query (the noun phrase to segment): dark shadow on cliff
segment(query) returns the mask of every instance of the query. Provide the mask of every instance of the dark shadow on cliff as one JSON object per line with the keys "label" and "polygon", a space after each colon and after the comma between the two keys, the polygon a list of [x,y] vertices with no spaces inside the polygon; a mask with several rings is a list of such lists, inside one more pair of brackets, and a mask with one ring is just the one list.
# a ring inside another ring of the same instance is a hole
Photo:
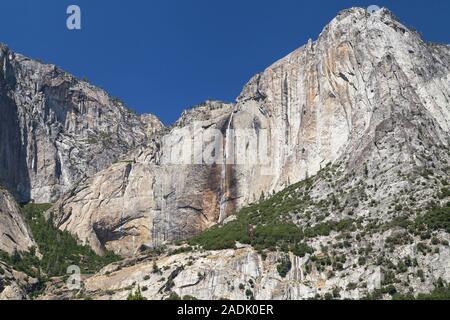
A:
{"label": "dark shadow on cliff", "polygon": [[31,193],[30,195],[31,186],[30,179],[27,167],[26,156],[26,151],[23,147],[27,145],[27,136],[21,133],[21,127],[16,103],[10,97],[7,93],[12,91],[17,83],[11,67],[7,61],[4,69],[4,73],[0,73],[0,141],[2,142],[0,145],[0,183],[12,193],[19,202],[25,203],[31,201]]}

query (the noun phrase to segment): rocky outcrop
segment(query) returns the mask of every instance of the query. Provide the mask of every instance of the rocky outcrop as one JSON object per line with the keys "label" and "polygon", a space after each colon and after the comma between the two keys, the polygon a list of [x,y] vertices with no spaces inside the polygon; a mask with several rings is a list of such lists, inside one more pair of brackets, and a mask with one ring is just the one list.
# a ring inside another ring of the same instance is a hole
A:
{"label": "rocky outcrop", "polygon": [[310,42],[273,65],[252,79],[238,99],[237,108],[238,112],[233,119],[233,127],[253,128],[255,123],[259,124],[257,129],[253,129],[253,140],[258,139],[258,128],[277,132],[270,135],[268,158],[268,174],[261,174],[253,165],[247,168],[237,167],[236,172],[238,206],[257,200],[261,192],[279,191],[286,185],[315,174],[326,165],[348,155],[356,163],[359,159],[354,153],[356,149],[372,145],[374,132],[390,121],[401,130],[408,124],[415,124],[415,130],[422,126],[428,127],[436,143],[448,145],[450,113],[448,99],[450,95],[448,53],[448,46],[431,46],[423,42],[418,34],[407,29],[386,9],[370,14],[363,9],[355,8],[340,13],[323,31],[316,42]]}
{"label": "rocky outcrop", "polygon": [[38,284],[38,280],[30,277],[23,273],[10,268],[9,266],[0,261],[0,300],[25,300],[29,299],[28,293]]}
{"label": "rocky outcrop", "polygon": [[[188,297],[204,300],[217,300],[221,299],[240,300],[254,299],[259,300],[294,300],[321,299],[328,297],[353,300],[369,297],[374,290],[381,290],[382,284],[389,275],[389,270],[377,265],[366,266],[358,265],[358,257],[349,251],[344,269],[336,272],[331,276],[312,265],[312,254],[301,258],[292,255],[288,256],[282,253],[271,253],[264,257],[250,247],[244,246],[235,250],[211,251],[198,251],[174,255],[167,255],[157,258],[132,259],[108,266],[97,274],[84,280],[82,290],[70,291],[63,283],[57,282],[49,285],[40,299],[75,299],[86,298],[104,300],[124,300],[139,287],[144,297],[150,300],[166,299],[175,293],[179,298]],[[398,277],[410,286],[404,288],[402,293],[407,294],[412,287],[415,295],[432,292],[436,280],[450,281],[450,251],[448,246],[440,246],[440,252],[425,255],[415,251],[414,245],[400,247],[388,257],[394,264],[407,257],[417,261],[417,265],[409,267],[410,272]],[[288,259],[292,265],[286,275],[281,275],[277,269],[281,258]],[[315,244],[318,251],[323,243],[318,240]],[[380,296],[389,299],[390,295],[386,292]],[[417,270],[422,270],[422,279],[417,275]],[[327,257],[322,254],[322,260]]]}
{"label": "rocky outcrop", "polygon": [[[58,227],[76,234],[99,252],[105,247],[125,255],[133,253],[143,245],[152,246],[163,242],[186,238],[224,219],[241,207],[259,200],[262,193],[266,195],[313,175],[330,163],[342,163],[344,176],[357,172],[361,176],[365,169],[381,172],[380,165],[385,171],[374,184],[385,186],[379,200],[390,193],[394,177],[389,170],[403,169],[405,175],[418,168],[427,169],[432,163],[439,172],[445,172],[450,125],[450,58],[448,46],[427,44],[418,35],[401,24],[389,11],[384,9],[371,14],[364,9],[354,8],[342,12],[327,26],[315,42],[311,41],[251,79],[233,106],[210,102],[186,112],[170,131],[154,141],[154,145],[126,163],[117,164],[82,182],[58,202],[53,211]],[[186,163],[182,152],[196,145],[195,138],[206,135],[207,139],[201,139],[202,151],[209,150],[211,158],[220,159],[212,164],[197,165],[195,151]],[[221,132],[220,139],[214,139],[217,130]]]}
{"label": "rocky outcrop", "polygon": [[31,247],[36,246],[30,231],[20,210],[13,197],[5,190],[0,188],[0,250],[9,254],[16,252],[28,252]]}
{"label": "rocky outcrop", "polygon": [[[0,253],[11,255],[17,253],[29,252],[32,247],[36,248],[36,244],[17,203],[9,192],[0,187]],[[2,261],[0,256],[0,300],[19,300],[28,299],[28,292],[38,283],[37,279],[32,278],[22,272],[18,272]]]}
{"label": "rocky outcrop", "polygon": [[108,167],[122,155],[151,138],[147,135],[160,130],[163,126],[155,116],[140,117],[131,112],[120,100],[111,97],[104,91],[84,81],[79,80],[53,65],[44,64],[13,52],[4,45],[0,45],[0,139],[0,182],[12,192],[20,202],[34,201],[39,203],[56,201],[60,195],[66,192],[85,176],[90,176]]}

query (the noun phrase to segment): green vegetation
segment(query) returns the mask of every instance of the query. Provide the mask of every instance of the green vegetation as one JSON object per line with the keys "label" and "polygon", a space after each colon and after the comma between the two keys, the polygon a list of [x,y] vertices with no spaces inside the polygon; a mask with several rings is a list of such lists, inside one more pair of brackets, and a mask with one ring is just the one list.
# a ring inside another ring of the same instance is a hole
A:
{"label": "green vegetation", "polygon": [[152,271],[152,273],[156,274],[160,274],[161,276],[162,272],[161,269],[157,266],[156,262],[153,262]]}
{"label": "green vegetation", "polygon": [[124,107],[124,108],[128,113],[132,114],[136,114],[136,111],[132,108],[126,105],[126,103],[121,99],[117,97],[110,97],[112,101],[116,104],[120,105],[120,106]]}
{"label": "green vegetation", "polygon": [[[218,250],[235,248],[236,242],[246,244],[250,244],[258,250],[268,249],[273,251],[277,249],[284,251],[290,250],[302,258],[307,253],[311,254],[314,250],[307,246],[303,241],[309,238],[313,238],[319,236],[326,236],[333,232],[355,231],[358,228],[355,220],[347,219],[340,221],[330,221],[318,224],[313,227],[309,227],[302,229],[292,222],[286,221],[285,212],[281,211],[274,205],[270,205],[274,200],[272,198],[259,204],[244,209],[238,214],[238,219],[223,226],[217,226],[207,230],[199,235],[190,240],[190,244],[202,246],[205,250]],[[253,232],[248,229],[254,228]]]}
{"label": "green vegetation", "polygon": [[66,275],[68,266],[75,265],[80,267],[82,273],[87,274],[95,273],[103,267],[113,262],[120,260],[121,258],[108,251],[104,256],[99,256],[93,252],[91,248],[87,246],[79,245],[76,239],[69,233],[58,229],[52,224],[51,219],[47,221],[44,216],[44,212],[48,210],[51,205],[47,204],[27,204],[22,209],[27,220],[39,249],[39,253],[42,254],[42,260],[35,256],[37,248],[31,248],[29,253],[16,252],[10,256],[8,254],[0,252],[0,259],[4,261],[15,269],[34,277],[40,278]]}
{"label": "green vegetation", "polygon": [[322,223],[318,224],[313,227],[304,229],[304,236],[307,238],[314,238],[320,236],[326,236],[330,235],[332,231],[342,233],[340,232],[356,231],[358,223],[356,220],[350,219],[345,219],[340,221],[329,221]]}
{"label": "green vegetation", "polygon": [[[277,221],[276,217],[272,216],[276,210],[270,210],[270,206],[271,200],[266,200],[259,204],[243,209],[239,215],[237,220],[231,222],[223,226],[221,225],[216,226],[204,232],[190,240],[190,245],[199,245],[208,250],[212,250],[231,249],[236,247],[236,241],[245,244],[251,244],[258,249],[271,249],[275,250],[277,246],[290,245],[294,245],[302,240],[301,230],[294,224],[290,222]],[[249,228],[254,228],[253,232]]]}
{"label": "green vegetation", "polygon": [[195,297],[190,295],[186,295],[184,296],[183,296],[182,300],[191,301],[199,300]]}
{"label": "green vegetation", "polygon": [[450,188],[446,187],[444,187],[443,189],[442,187],[441,193],[437,196],[441,199],[447,198],[450,197]]}
{"label": "green vegetation", "polygon": [[[329,221],[302,229],[292,222],[293,216],[302,213],[310,206],[314,204],[308,194],[314,183],[314,179],[310,178],[288,187],[282,191],[268,198],[264,197],[261,201],[242,209],[237,216],[237,219],[225,225],[219,225],[207,230],[190,240],[189,244],[193,246],[200,246],[207,250],[235,249],[236,243],[249,244],[259,251],[268,250],[272,251],[279,250],[286,252],[291,251],[300,256],[314,252],[303,242],[309,238],[329,235],[332,231],[340,232],[357,230],[357,221],[350,219],[339,221]],[[327,170],[323,170],[317,177],[327,173],[331,169],[327,166]],[[325,203],[317,203],[318,207],[325,207]]]}
{"label": "green vegetation", "polygon": [[413,295],[409,294],[405,295],[397,293],[393,295],[393,300],[443,300],[447,301],[450,300],[450,286],[446,286],[448,287],[441,287],[437,288],[432,292],[429,294],[419,294],[416,299]]}
{"label": "green vegetation", "polygon": [[217,250],[222,249],[235,248],[236,241],[245,244],[252,244],[255,248],[262,249],[268,248],[274,249],[278,246],[287,245],[292,245],[301,241],[303,237],[299,228],[290,220],[289,213],[297,211],[306,206],[305,198],[297,196],[296,191],[301,187],[310,187],[313,180],[307,180],[289,187],[283,191],[269,198],[258,203],[242,209],[238,215],[237,219],[223,226],[216,226],[204,232],[190,241],[190,245],[199,245],[208,250]]}
{"label": "green vegetation", "polygon": [[[394,263],[378,254],[380,250],[371,241],[363,248],[355,248],[355,240],[359,242],[369,239],[371,235],[392,231],[386,241],[386,248],[393,254],[396,247],[415,243],[417,251],[425,255],[438,252],[440,246],[449,244],[439,232],[445,231],[450,234],[450,202],[440,206],[436,201],[432,201],[423,206],[418,204],[416,199],[405,190],[391,203],[388,213],[393,220],[375,218],[369,219],[353,218],[354,213],[353,208],[370,203],[376,208],[378,204],[364,192],[364,185],[359,185],[348,191],[338,191],[319,201],[310,197],[310,191],[318,179],[328,181],[331,187],[334,168],[327,167],[316,176],[291,186],[279,193],[272,195],[266,192],[262,194],[259,202],[242,209],[235,220],[224,225],[219,225],[203,232],[189,241],[189,245],[202,247],[207,250],[234,249],[237,243],[252,245],[265,260],[269,251],[290,252],[299,257],[312,255],[310,261],[305,267],[305,273],[309,273],[314,266],[319,272],[328,272],[330,277],[334,277],[336,273],[345,269],[369,266],[375,263],[382,266],[388,271],[382,288],[370,294],[367,299],[378,299],[391,295],[394,299],[403,298],[399,292],[405,286],[402,282],[404,276],[419,266],[417,260],[407,257]],[[277,263],[277,270],[281,277],[286,277],[292,266],[286,254]],[[448,289],[440,287],[429,295],[419,295],[417,299],[437,299],[446,297]],[[331,235],[337,241],[324,240],[321,250],[309,246],[311,239]],[[358,258],[352,262],[346,259],[342,251],[349,251]],[[448,187],[439,188],[441,200],[448,197]],[[342,213],[342,220],[331,220],[330,212]],[[416,276],[425,282],[424,271],[418,270]],[[428,179],[434,179],[432,171],[423,173]],[[334,298],[340,297],[340,293],[336,291],[329,297]],[[352,283],[349,288],[354,290],[359,287]],[[245,291],[245,286],[240,284],[240,290]],[[367,283],[360,287],[367,288]],[[366,186],[371,189],[377,186]],[[416,241],[419,236],[421,242]]]}
{"label": "green vegetation", "polygon": [[424,215],[417,218],[415,224],[417,228],[426,228],[431,231],[444,230],[448,233],[450,233],[450,205],[448,204],[442,207],[438,206],[431,208],[429,212]]}
{"label": "green vegetation", "polygon": [[169,296],[165,300],[179,301],[181,300],[190,301],[199,300],[195,297],[190,295],[186,295],[181,298],[177,293],[173,292],[171,292]]}
{"label": "green vegetation", "polygon": [[139,301],[148,300],[142,295],[139,285],[136,290],[134,292],[130,292],[130,293],[127,298],[127,300],[132,301]]}
{"label": "green vegetation", "polygon": [[[423,240],[431,240],[432,245],[438,245],[438,238],[432,235],[438,231],[444,231],[450,234],[450,204],[448,203],[442,207],[435,204],[430,205],[426,210],[424,214],[418,212],[418,216],[412,220],[408,214],[396,217],[390,222],[382,224],[371,224],[366,226],[366,231],[375,232],[381,232],[397,228],[403,229],[406,231],[390,236],[387,240],[387,244],[390,248],[411,243],[414,241],[413,236],[419,236]],[[419,244],[419,250],[425,253],[429,251],[425,244]],[[445,244],[444,240],[441,244]]]}
{"label": "green vegetation", "polygon": [[[435,289],[431,293],[427,294],[420,294],[415,297],[412,293],[404,294],[398,292],[394,285],[387,285],[381,289],[378,289],[369,294],[364,300],[379,300],[383,298],[383,294],[387,294],[391,295],[393,300],[450,300],[450,286],[444,284],[442,280],[440,279],[435,285]],[[409,290],[412,292],[412,289]]]}
{"label": "green vegetation", "polygon": [[310,247],[306,244],[304,243],[300,243],[302,244],[296,244],[293,249],[292,251],[296,256],[301,257],[305,257],[307,253],[308,254],[312,254],[314,253],[314,249]]}
{"label": "green vegetation", "polygon": [[279,274],[282,278],[285,278],[291,269],[292,268],[292,264],[289,257],[288,256],[284,256],[278,261],[279,263],[277,266],[277,270]]}
{"label": "green vegetation", "polygon": [[255,300],[254,295],[252,290],[248,289],[247,289],[245,293],[248,300]]}
{"label": "green vegetation", "polygon": [[186,247],[181,247],[173,250],[168,253],[169,256],[174,255],[185,253],[192,252],[193,250],[194,249],[190,246]]}

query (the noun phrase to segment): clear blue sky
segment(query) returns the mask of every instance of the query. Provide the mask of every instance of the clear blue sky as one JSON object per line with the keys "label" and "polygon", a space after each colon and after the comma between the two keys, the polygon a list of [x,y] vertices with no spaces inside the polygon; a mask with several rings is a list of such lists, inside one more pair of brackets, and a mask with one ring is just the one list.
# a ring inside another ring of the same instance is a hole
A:
{"label": "clear blue sky", "polygon": [[[426,40],[450,43],[450,0],[414,0],[376,1],[316,0],[312,1],[290,0],[72,0],[15,0],[1,2],[0,40],[16,51],[47,62],[56,64],[79,77],[86,77],[93,83],[105,89],[113,95],[121,98],[139,113],[155,113],[166,123],[172,123],[184,109],[209,98],[233,101],[249,78],[283,56],[302,45],[310,38],[315,39],[325,25],[342,9],[354,6],[366,7],[372,4],[389,7],[406,25],[414,26],[423,33]],[[78,4],[82,10],[82,31],[70,31],[66,29],[66,9],[69,4]]]}

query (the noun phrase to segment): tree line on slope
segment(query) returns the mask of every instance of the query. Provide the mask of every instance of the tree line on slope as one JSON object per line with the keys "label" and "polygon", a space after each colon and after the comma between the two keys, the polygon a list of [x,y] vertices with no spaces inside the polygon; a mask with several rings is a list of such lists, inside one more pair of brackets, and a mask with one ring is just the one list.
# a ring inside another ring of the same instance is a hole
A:
{"label": "tree line on slope", "polygon": [[[79,244],[76,238],[66,231],[61,231],[54,226],[51,220],[47,221],[44,214],[51,206],[50,204],[27,204],[21,208],[29,226],[38,247],[31,247],[29,252],[20,252],[16,251],[11,255],[0,251],[0,259],[9,265],[15,270],[23,272],[32,277],[39,279],[41,284],[45,282],[49,277],[66,276],[68,267],[72,265],[78,266],[83,274],[93,274],[105,266],[113,262],[120,260],[120,257],[108,251],[102,256],[97,255],[90,247]],[[41,258],[37,257],[40,253]]]}

